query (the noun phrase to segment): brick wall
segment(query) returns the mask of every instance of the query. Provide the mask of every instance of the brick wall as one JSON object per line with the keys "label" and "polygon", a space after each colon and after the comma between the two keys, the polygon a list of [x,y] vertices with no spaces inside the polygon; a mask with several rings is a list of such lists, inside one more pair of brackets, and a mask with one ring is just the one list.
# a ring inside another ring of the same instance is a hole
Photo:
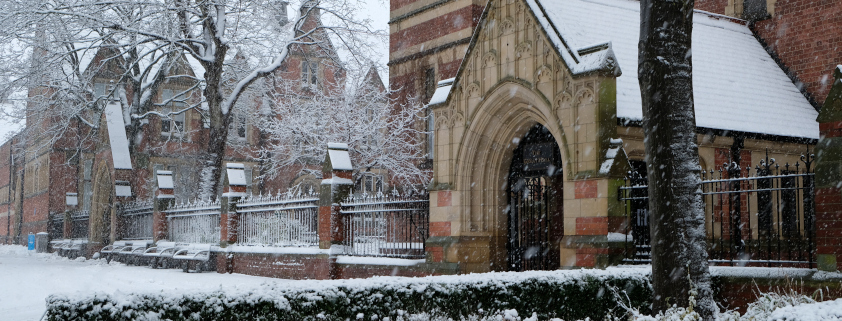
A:
{"label": "brick wall", "polygon": [[725,8],[728,4],[728,0],[696,0],[694,8],[696,10],[700,10],[723,15],[725,14]]}
{"label": "brick wall", "polygon": [[743,314],[750,303],[755,302],[759,293],[768,293],[772,292],[779,293],[793,291],[800,294],[811,296],[820,289],[823,300],[831,300],[842,297],[842,284],[838,280],[814,280],[810,278],[773,278],[723,277],[712,277],[715,300],[724,308],[730,310],[736,310]]}
{"label": "brick wall", "polygon": [[287,254],[283,255],[269,254],[233,253],[229,256],[224,253],[220,253],[217,257],[217,271],[221,273],[228,272],[259,276],[289,279],[328,279],[330,270],[330,258],[326,255],[299,255]]}
{"label": "brick wall", "polygon": [[366,278],[376,276],[396,276],[417,277],[433,275],[437,275],[435,272],[424,268],[400,266],[344,264],[337,264],[326,254],[277,254],[255,253],[217,253],[216,258],[217,273],[238,273],[257,276],[302,280],[307,279],[316,279],[320,280],[335,279]]}
{"label": "brick wall", "polygon": [[[484,8],[481,4],[473,3],[459,7],[455,6],[454,1],[427,10],[440,10],[445,6],[452,6],[453,9],[430,18],[426,10],[392,23],[392,31],[390,35],[390,87],[397,92],[393,97],[399,103],[407,103],[409,97],[417,97],[427,100],[431,97],[424,97],[425,73],[428,68],[435,69],[435,82],[454,77],[463,59],[470,38],[452,39],[446,37],[460,31],[471,30],[465,35],[470,35],[477,24]],[[393,19],[409,11],[401,9],[411,4],[419,9],[438,1],[435,0],[390,0]]]}
{"label": "brick wall", "polygon": [[842,189],[830,187],[831,188],[820,188],[816,190],[816,250],[818,255],[831,255],[835,257],[837,263],[837,270],[842,262],[842,243],[838,242],[842,234]]}
{"label": "brick wall", "polygon": [[470,5],[457,10],[417,24],[393,33],[390,36],[390,53],[423,43],[466,28],[472,28],[477,25],[479,17],[483,8],[476,5]]}
{"label": "brick wall", "polygon": [[775,5],[775,15],[770,19],[757,22],[754,30],[777,55],[781,60],[799,80],[803,82],[806,89],[819,104],[823,103],[833,82],[832,72],[835,66],[842,63],[842,18],[842,1],[830,0],[778,0]]}

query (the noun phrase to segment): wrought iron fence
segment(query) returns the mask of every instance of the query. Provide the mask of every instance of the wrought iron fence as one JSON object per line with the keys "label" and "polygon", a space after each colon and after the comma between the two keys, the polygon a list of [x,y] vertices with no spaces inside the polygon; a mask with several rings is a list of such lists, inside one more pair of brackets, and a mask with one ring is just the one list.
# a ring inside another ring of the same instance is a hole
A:
{"label": "wrought iron fence", "polygon": [[64,238],[64,229],[65,213],[55,213],[51,215],[49,223],[49,237],[51,240],[62,239]]}
{"label": "wrought iron fence", "polygon": [[[779,165],[767,157],[757,167],[743,169],[733,163],[718,171],[702,172],[702,196],[705,208],[709,262],[734,265],[799,266],[812,267],[815,261],[815,204],[814,175],[811,171],[812,155],[802,156],[800,163]],[[648,187],[640,177],[630,177],[621,189],[621,199],[627,202],[626,210],[629,220],[627,238],[627,263],[648,263],[649,254]]]}
{"label": "wrought iron fence", "polygon": [[153,235],[153,202],[148,201],[137,201],[124,204],[120,207],[120,215],[122,219],[121,234],[123,240],[132,240],[151,239]]}
{"label": "wrought iron fence", "polygon": [[81,210],[72,212],[71,213],[71,233],[70,238],[75,239],[88,239],[90,211]]}
{"label": "wrought iron fence", "polygon": [[219,200],[214,201],[195,201],[176,204],[167,210],[167,217],[169,228],[168,239],[175,242],[198,243],[219,243],[220,239],[220,224],[221,206]]}
{"label": "wrought iron fence", "polygon": [[429,194],[422,194],[402,196],[398,195],[353,195],[340,204],[341,208],[340,212],[344,221],[344,243],[347,255],[400,257],[407,258],[423,258],[425,251],[425,242],[429,234]]}
{"label": "wrought iron fence", "polygon": [[238,243],[248,245],[295,246],[311,246],[318,245],[318,195],[310,193],[305,195],[286,195],[247,197],[240,200],[236,205],[240,218],[238,238]]}

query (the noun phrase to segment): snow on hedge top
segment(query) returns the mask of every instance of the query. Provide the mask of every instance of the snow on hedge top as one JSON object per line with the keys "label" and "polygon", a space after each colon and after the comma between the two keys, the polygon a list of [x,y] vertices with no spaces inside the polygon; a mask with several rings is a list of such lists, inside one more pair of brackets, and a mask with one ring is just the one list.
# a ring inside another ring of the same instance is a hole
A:
{"label": "snow on hedge top", "polygon": [[[819,135],[816,111],[755,38],[745,24],[708,14],[697,12],[694,16],[694,26],[692,43],[694,92],[697,127],[816,139]],[[526,0],[553,42],[572,72],[577,73],[577,69],[592,69],[600,66],[578,66],[588,60],[578,57],[578,52],[597,43],[611,42],[610,48],[616,57],[620,69],[624,71],[617,79],[617,118],[632,120],[642,120],[642,106],[637,73],[640,21],[639,2],[627,0]],[[576,56],[577,66],[571,66],[567,61]]]}

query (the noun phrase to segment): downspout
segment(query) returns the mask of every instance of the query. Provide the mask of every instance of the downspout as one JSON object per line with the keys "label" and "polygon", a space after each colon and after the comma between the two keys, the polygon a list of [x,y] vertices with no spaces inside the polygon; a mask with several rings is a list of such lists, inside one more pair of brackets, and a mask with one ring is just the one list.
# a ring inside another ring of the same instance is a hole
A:
{"label": "downspout", "polygon": [[12,153],[12,143],[10,139],[9,146],[9,171],[8,196],[7,201],[8,199],[7,211],[8,215],[7,224],[7,234],[5,238],[4,243],[8,243],[11,236],[11,226],[12,214],[11,216],[12,202],[13,178],[14,169]]}

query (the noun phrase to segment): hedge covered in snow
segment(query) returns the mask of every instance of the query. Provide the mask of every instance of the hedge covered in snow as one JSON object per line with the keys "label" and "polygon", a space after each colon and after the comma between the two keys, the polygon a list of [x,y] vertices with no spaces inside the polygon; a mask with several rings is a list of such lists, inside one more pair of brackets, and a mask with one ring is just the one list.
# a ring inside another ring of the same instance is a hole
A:
{"label": "hedge covered in snow", "polygon": [[610,269],[604,270],[589,270],[478,274],[416,278],[380,277],[368,279],[318,281],[298,281],[265,286],[247,291],[196,293],[96,294],[85,297],[62,295],[53,295],[47,299],[47,316],[49,320],[313,320],[396,320],[407,314],[426,313],[436,314],[457,320],[467,316],[488,314],[513,309],[524,315],[538,314],[540,320],[553,317],[567,320],[602,319],[609,313],[622,314],[626,311],[616,311],[620,297],[625,304],[646,311],[651,300],[651,290],[646,269]]}

